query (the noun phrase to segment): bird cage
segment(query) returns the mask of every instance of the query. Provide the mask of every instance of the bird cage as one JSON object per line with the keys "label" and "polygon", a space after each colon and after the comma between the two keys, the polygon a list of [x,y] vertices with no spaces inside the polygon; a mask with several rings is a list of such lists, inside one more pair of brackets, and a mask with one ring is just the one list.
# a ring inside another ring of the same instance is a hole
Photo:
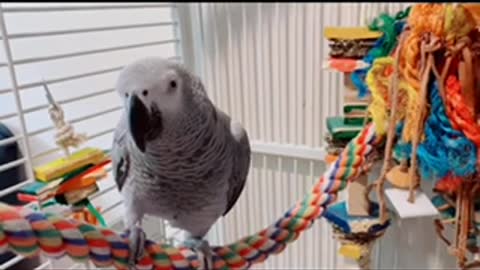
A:
{"label": "bird cage", "polygon": [[[183,63],[201,77],[213,102],[245,126],[251,139],[252,165],[246,187],[234,210],[214,226],[208,236],[213,244],[222,244],[257,231],[279,216],[307,191],[326,168],[324,141],[327,129],[324,123],[327,117],[342,114],[344,86],[342,75],[324,70],[322,63],[330,51],[323,35],[323,28],[334,26],[364,26],[381,12],[395,13],[406,8],[406,3],[139,3],[0,3],[0,31],[3,47],[0,51],[0,122],[10,128],[14,135],[0,141],[0,146],[15,143],[21,148],[22,157],[0,166],[0,172],[25,164],[27,175],[0,192],[0,198],[12,193],[34,180],[33,167],[62,156],[63,152],[54,142],[56,130],[48,115],[49,102],[43,88],[47,85],[56,103],[62,106],[65,118],[78,132],[86,134],[86,145],[107,149],[111,147],[113,130],[121,112],[121,103],[113,87],[119,71],[130,62],[144,56],[160,56]],[[373,253],[373,268],[449,268],[454,264],[439,246],[429,220],[399,221],[376,246]],[[288,249],[254,268],[263,269],[295,268],[322,269],[355,269],[354,265],[337,255],[338,247],[328,223],[320,219],[317,224]],[[108,226],[122,230],[123,205],[112,178],[101,182],[98,192],[90,197],[93,204],[100,207]],[[149,237],[154,240],[175,240],[180,233],[154,217],[147,217],[144,226]],[[55,260],[42,258],[36,269],[94,269],[93,265],[74,264],[70,259]],[[0,265],[0,269],[12,269],[25,258],[16,256]]]}

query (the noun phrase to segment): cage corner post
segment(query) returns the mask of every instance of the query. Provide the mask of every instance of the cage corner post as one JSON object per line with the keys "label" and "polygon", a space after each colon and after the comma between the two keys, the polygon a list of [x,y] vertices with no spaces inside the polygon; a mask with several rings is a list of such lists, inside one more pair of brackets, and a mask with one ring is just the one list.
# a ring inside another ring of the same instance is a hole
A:
{"label": "cage corner post", "polygon": [[182,63],[187,67],[193,69],[194,72],[200,72],[199,64],[197,57],[198,53],[194,50],[199,46],[196,46],[196,38],[194,29],[194,24],[198,22],[199,19],[195,9],[191,6],[196,4],[188,3],[175,3],[172,9],[172,18],[176,23],[174,29],[174,33],[179,43],[177,43],[176,54],[181,57]]}
{"label": "cage corner post", "polygon": [[25,181],[26,183],[34,177],[31,151],[27,134],[28,134],[27,129],[25,117],[23,113],[23,110],[17,77],[9,37],[5,19],[4,14],[3,2],[0,2],[0,32],[2,39],[7,65],[9,75],[11,83],[11,88],[13,92],[19,119],[21,130],[21,136],[23,136],[23,148],[25,159],[26,170],[27,176],[29,180]]}

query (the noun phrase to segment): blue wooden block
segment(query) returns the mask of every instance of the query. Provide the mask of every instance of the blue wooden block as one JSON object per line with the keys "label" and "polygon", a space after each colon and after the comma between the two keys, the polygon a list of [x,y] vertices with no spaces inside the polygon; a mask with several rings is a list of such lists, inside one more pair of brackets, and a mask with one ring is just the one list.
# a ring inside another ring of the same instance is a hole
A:
{"label": "blue wooden block", "polygon": [[386,230],[384,229],[390,225],[390,221],[385,222],[385,224],[380,224],[379,217],[379,207],[377,203],[372,202],[371,207],[371,215],[368,217],[364,217],[352,216],[348,215],[346,202],[343,201],[338,203],[334,204],[327,208],[324,217],[331,223],[337,226],[342,232],[347,234],[352,233],[351,228],[351,223],[356,221],[371,220],[378,220],[378,224],[374,224],[374,225],[370,227],[368,233],[374,235],[381,231]]}

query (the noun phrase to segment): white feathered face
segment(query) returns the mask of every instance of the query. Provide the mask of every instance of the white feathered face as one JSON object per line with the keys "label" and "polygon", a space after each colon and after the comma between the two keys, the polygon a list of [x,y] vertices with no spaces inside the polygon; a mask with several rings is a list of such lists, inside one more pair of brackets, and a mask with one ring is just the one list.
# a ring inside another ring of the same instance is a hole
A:
{"label": "white feathered face", "polygon": [[120,74],[117,83],[116,89],[123,99],[127,117],[129,131],[137,147],[144,153],[147,142],[161,136],[163,130],[166,117],[173,118],[181,112],[182,104],[186,83],[182,75],[182,71],[174,65],[166,60],[159,58],[145,58],[137,61],[127,66]]}

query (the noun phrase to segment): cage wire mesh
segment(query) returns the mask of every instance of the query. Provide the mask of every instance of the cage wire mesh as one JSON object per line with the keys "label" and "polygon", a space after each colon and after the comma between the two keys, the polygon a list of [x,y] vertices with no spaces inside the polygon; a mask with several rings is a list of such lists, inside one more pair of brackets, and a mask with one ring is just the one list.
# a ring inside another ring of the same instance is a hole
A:
{"label": "cage wire mesh", "polygon": [[[153,55],[166,57],[182,62],[202,77],[209,95],[217,106],[243,123],[252,139],[252,165],[246,187],[236,207],[226,218],[221,218],[208,235],[213,244],[226,243],[261,229],[281,214],[311,186],[324,169],[323,135],[326,131],[324,118],[341,113],[343,90],[342,78],[337,74],[322,70],[322,63],[329,51],[322,35],[325,26],[363,26],[382,11],[394,13],[407,7],[409,3],[124,3],[0,3],[0,28],[3,47],[0,52],[0,121],[13,131],[14,136],[0,141],[0,146],[15,143],[22,149],[22,158],[0,165],[0,172],[24,164],[27,174],[20,182],[0,191],[0,196],[5,197],[33,179],[32,167],[63,155],[54,142],[55,129],[48,117],[48,104],[42,86],[43,80],[47,82],[55,99],[63,106],[67,119],[78,132],[88,133],[88,145],[105,149],[111,146],[112,132],[121,111],[121,104],[113,88],[119,70],[126,64],[141,57]],[[329,269],[353,267],[336,255],[336,247],[328,223],[321,221],[281,254],[254,268],[274,269],[291,268]],[[100,181],[100,191],[92,197],[93,204],[101,206],[108,225],[122,231],[122,203],[113,180]],[[172,242],[181,235],[156,218],[146,217],[144,224],[148,237],[156,240],[168,238]],[[399,268],[399,253],[387,248],[376,249],[374,268]],[[50,261],[43,258],[36,269],[76,269],[95,268],[91,265],[76,264],[69,260]],[[0,269],[14,268],[22,257],[16,257],[0,265]],[[449,266],[438,261],[419,265]],[[394,235],[399,242],[403,235]]]}
{"label": "cage wire mesh", "polygon": [[[179,45],[175,5],[168,3],[0,3],[0,27],[3,47],[0,53],[0,122],[12,130],[14,136],[0,141],[0,146],[18,143],[23,155],[16,160],[0,165],[0,172],[22,165],[26,167],[26,177],[0,192],[1,198],[14,193],[22,186],[34,180],[32,167],[57,158],[63,154],[54,142],[55,128],[49,118],[47,110],[49,105],[43,89],[43,82],[47,83],[56,101],[63,107],[66,118],[74,127],[76,131],[87,134],[88,140],[85,145],[106,149],[110,148],[113,130],[121,111],[120,102],[113,88],[118,73],[124,65],[140,57],[155,55],[181,61],[177,46]],[[93,204],[100,207],[107,223],[117,229],[122,230],[122,216],[123,206],[113,181],[110,176],[108,180],[99,181],[100,191],[90,197]],[[144,221],[146,231],[151,239],[164,241],[166,237],[166,225],[160,220],[147,216]],[[71,260],[51,261],[42,258],[36,269],[66,268],[79,269],[92,268],[92,265],[74,264]],[[0,265],[0,269],[16,269],[23,258],[18,256]]]}

